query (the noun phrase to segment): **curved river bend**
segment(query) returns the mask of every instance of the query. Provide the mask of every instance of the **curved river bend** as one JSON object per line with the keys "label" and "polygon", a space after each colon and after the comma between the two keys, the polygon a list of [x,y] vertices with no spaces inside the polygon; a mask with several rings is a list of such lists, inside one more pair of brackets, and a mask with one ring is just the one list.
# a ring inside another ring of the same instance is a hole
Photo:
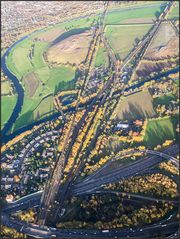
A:
{"label": "curved river bend", "polygon": [[[31,129],[35,126],[47,121],[47,120],[51,120],[56,118],[61,115],[59,114],[61,113],[57,112],[42,119],[38,121],[32,123],[26,126],[19,129],[11,134],[8,135],[9,130],[10,130],[20,114],[23,103],[24,97],[24,90],[21,84],[17,78],[8,68],[6,64],[6,59],[9,53],[12,49],[14,47],[19,43],[29,37],[33,34],[44,30],[44,27],[43,29],[37,30],[34,32],[24,37],[17,41],[10,47],[8,49],[5,53],[1,59],[1,66],[4,73],[13,83],[15,90],[16,88],[17,96],[17,101],[12,113],[10,117],[6,123],[1,131],[1,139],[4,144],[16,136],[26,131]],[[168,71],[169,72],[162,73],[157,76],[144,81],[132,86],[125,89],[125,91],[129,91],[127,90],[132,89],[142,86],[145,83],[151,80],[157,80],[161,77],[166,76],[173,73],[173,74],[178,72],[179,71],[179,67],[176,68]],[[65,21],[68,22],[69,20]],[[82,18],[84,17],[79,17]]]}
{"label": "curved river bend", "polygon": [[[12,49],[13,48],[19,43],[36,33],[39,32],[40,32],[49,27],[49,26],[44,28],[36,30],[28,35],[23,37],[11,45],[4,54],[1,59],[1,67],[4,73],[12,82],[17,93],[17,101],[12,113],[10,117],[5,124],[2,130],[1,129],[1,134],[2,142],[4,143],[8,141],[10,139],[12,139],[12,137],[7,137],[10,136],[8,133],[17,119],[21,111],[23,103],[24,97],[24,90],[21,84],[18,79],[8,68],[6,64],[6,59]],[[27,129],[26,130],[32,128],[34,125],[42,123],[42,121],[44,122],[49,119],[52,119],[49,116],[45,118],[44,119],[37,122],[32,123],[30,127],[26,126],[22,128],[25,129]],[[69,22],[73,20],[83,19],[84,18],[89,17],[87,14],[86,16],[82,16],[78,17],[68,20],[63,21],[62,23]],[[20,131],[24,132],[25,130],[16,130],[17,134],[12,133],[14,134],[12,135],[17,135],[22,132],[20,132]],[[53,118],[57,117],[57,115],[56,114]]]}

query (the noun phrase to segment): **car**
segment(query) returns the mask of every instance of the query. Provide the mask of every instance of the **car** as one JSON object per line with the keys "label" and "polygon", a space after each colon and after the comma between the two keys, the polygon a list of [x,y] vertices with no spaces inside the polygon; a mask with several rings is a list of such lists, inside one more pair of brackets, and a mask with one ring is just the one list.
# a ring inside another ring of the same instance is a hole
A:
{"label": "car", "polygon": [[166,225],[162,225],[161,227],[166,227],[168,225],[164,224]]}

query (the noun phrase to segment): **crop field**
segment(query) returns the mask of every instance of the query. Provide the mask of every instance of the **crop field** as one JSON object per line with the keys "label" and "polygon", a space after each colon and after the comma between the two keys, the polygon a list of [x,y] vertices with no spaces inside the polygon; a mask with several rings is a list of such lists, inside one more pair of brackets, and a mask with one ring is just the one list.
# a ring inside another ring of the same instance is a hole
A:
{"label": "crop field", "polygon": [[156,114],[153,108],[153,100],[149,92],[150,91],[140,91],[142,92],[135,93],[124,98],[125,99],[120,100],[114,112],[112,117],[118,120],[130,120],[146,118],[150,118],[155,116]]}
{"label": "crop field", "polygon": [[[21,82],[25,92],[24,96],[25,95],[21,113],[15,125],[14,129],[18,129],[19,126],[25,125],[31,121],[36,119],[38,114],[38,118],[40,118],[52,111],[52,97],[45,98],[50,94],[53,94],[58,91],[66,89],[72,89],[75,85],[73,80],[75,75],[75,70],[69,66],[61,66],[53,68],[50,68],[44,60],[43,57],[43,53],[47,48],[49,44],[48,40],[44,38],[54,32],[53,40],[57,38],[63,32],[69,29],[73,29],[74,26],[82,26],[84,23],[86,27],[93,23],[94,18],[90,19],[83,19],[76,21],[61,24],[57,26],[50,28],[51,32],[49,33],[49,29],[42,32],[37,33],[19,43],[18,45],[14,47],[10,53],[7,58],[7,65],[11,72],[16,75]],[[10,115],[12,111],[11,107],[7,107],[9,112],[7,115]],[[38,34],[44,39],[38,39]],[[29,112],[33,113],[31,117],[29,117]]]}
{"label": "crop field", "polygon": [[106,51],[104,47],[100,46],[97,52],[96,58],[95,61],[95,67],[101,67],[99,66],[107,67],[108,65],[108,56]]}
{"label": "crop field", "polygon": [[92,32],[90,31],[86,31],[84,32],[79,34],[75,34],[71,36],[70,36],[56,44],[49,48],[47,52],[47,57],[49,62],[66,63],[77,64],[77,65],[84,61],[87,54],[90,43],[90,42],[92,39]]}
{"label": "crop field", "polygon": [[169,13],[168,18],[171,19],[176,19],[174,20],[179,19],[179,1],[175,1],[176,5],[177,6],[173,7],[172,11]]}
{"label": "crop field", "polygon": [[149,59],[161,59],[178,56],[179,48],[179,39],[177,35],[176,37],[176,33],[174,29],[170,23],[164,23],[166,22],[162,23],[161,23],[160,27],[157,33],[154,37],[152,41],[145,54],[144,58]]}
{"label": "crop field", "polygon": [[114,25],[108,26],[106,27],[106,31],[105,33],[106,37],[108,40],[111,47],[118,56],[120,59],[124,59],[128,54],[134,47],[136,43],[135,40],[141,40],[143,36],[147,34],[152,25],[150,24],[136,24],[134,25],[119,25],[112,26]]}
{"label": "crop field", "polygon": [[144,139],[144,143],[147,147],[152,148],[159,144],[165,143],[163,142],[166,140],[170,140],[174,139],[177,135],[176,128],[178,121],[178,117],[174,116],[176,117],[166,117],[158,119],[152,119],[148,120],[148,123]]}
{"label": "crop field", "polygon": [[[75,85],[75,81],[74,78],[75,74],[75,70],[69,66],[67,67],[63,66],[52,68],[50,68],[43,58],[43,54],[53,41],[54,42],[59,40],[63,34],[70,36],[69,32],[73,32],[80,28],[83,29],[88,28],[95,23],[95,22],[98,17],[97,15],[95,16],[87,17],[73,20],[68,22],[56,24],[56,25],[48,27],[38,32],[33,33],[31,36],[18,43],[10,52],[6,60],[7,66],[12,73],[18,78],[22,85],[24,89],[24,99],[22,109],[18,119],[14,126],[14,130],[26,125],[31,122],[37,118],[40,118],[52,111],[52,97],[46,97],[62,90],[74,89]],[[12,107],[8,107],[5,118],[12,113]],[[74,55],[74,59],[78,59],[78,57]],[[82,54],[82,59],[84,56]]]}
{"label": "crop field", "polygon": [[139,65],[138,66],[136,71],[132,79],[132,81],[139,79],[141,77],[142,79],[146,79],[148,75],[149,76],[153,73],[161,72],[163,69],[168,68],[176,67],[178,63],[178,58],[177,58],[173,61],[168,60],[170,61],[165,60],[159,61],[141,60]]}
{"label": "crop field", "polygon": [[7,121],[9,118],[13,110],[17,100],[17,96],[13,95],[15,96],[1,96],[1,127],[3,126],[6,121],[7,123]]}
{"label": "crop field", "polygon": [[39,83],[39,81],[36,74],[34,72],[30,72],[32,73],[29,73],[25,76],[23,80],[25,84],[25,88],[27,92],[27,94],[30,98],[33,97],[33,96],[35,92],[38,87]]}
{"label": "crop field", "polygon": [[10,94],[12,92],[12,88],[10,83],[7,79],[6,81],[1,81],[1,94],[4,95]]}
{"label": "crop field", "polygon": [[112,11],[107,13],[106,20],[105,18],[105,23],[110,25],[113,24],[132,23],[143,23],[147,22],[151,23],[155,18],[161,14],[159,13],[163,10],[163,6],[159,6],[163,3],[161,2],[153,2],[155,3],[146,4],[144,5],[124,8]]}

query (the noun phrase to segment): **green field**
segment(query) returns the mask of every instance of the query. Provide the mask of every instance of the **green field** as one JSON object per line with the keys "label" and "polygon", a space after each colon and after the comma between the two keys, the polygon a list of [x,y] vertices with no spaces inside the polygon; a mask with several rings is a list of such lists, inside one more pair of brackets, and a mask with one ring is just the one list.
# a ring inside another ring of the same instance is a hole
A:
{"label": "green field", "polygon": [[138,23],[151,22],[158,16],[163,8],[159,5],[162,4],[162,0],[161,2],[152,3],[148,5],[147,4],[137,7],[133,6],[135,7],[124,8],[112,11],[107,13],[107,15],[105,21],[106,24],[119,24],[127,22],[130,23]]}
{"label": "green field", "polygon": [[156,106],[159,105],[163,105],[168,106],[171,101],[174,100],[175,100],[176,97],[172,94],[168,94],[170,95],[166,95],[159,97],[158,97],[153,100],[153,104]]}
{"label": "green field", "polygon": [[104,47],[100,46],[97,52],[96,58],[95,61],[95,67],[101,67],[99,66],[107,67],[108,65],[108,56],[106,51]]}
{"label": "green field", "polygon": [[154,148],[156,145],[164,143],[165,140],[172,140],[176,138],[177,136],[176,128],[178,121],[178,117],[176,116],[172,117],[166,117],[159,119],[154,119],[148,120],[148,123],[144,139],[144,144],[149,148]]}
{"label": "green field", "polygon": [[[59,66],[54,68],[50,68],[44,60],[43,55],[44,51],[48,48],[49,44],[57,38],[63,33],[78,28],[87,28],[94,24],[98,16],[93,16],[85,18],[70,21],[70,22],[61,23],[51,26],[33,34],[19,43],[12,49],[7,58],[6,62],[9,69],[21,82],[24,89],[24,100],[21,112],[18,119],[13,128],[17,129],[28,124],[35,120],[43,117],[49,113],[53,111],[53,99],[52,95],[57,92],[62,90],[71,89],[75,88],[75,69],[68,66]],[[4,107],[6,107],[6,112],[3,111],[3,118],[2,122],[6,121],[10,115],[13,107],[9,106],[9,99],[3,102]],[[3,87],[4,91],[5,91],[7,87]]]}
{"label": "green field", "polygon": [[[41,36],[42,32],[48,34],[48,30],[52,31],[53,30],[58,28],[64,31],[76,27],[83,26],[89,26],[94,22],[94,18],[89,19],[82,19],[75,21],[59,24],[55,26],[45,30],[39,33],[36,33],[31,36],[23,41],[13,48],[7,58],[7,65],[11,72],[14,73],[21,82],[25,92],[24,102],[23,104],[21,113],[15,125],[15,129],[32,121],[42,117],[52,111],[53,107],[53,101],[52,96],[47,98],[46,97],[51,94],[52,95],[57,92],[66,89],[71,89],[75,87],[75,83],[73,80],[75,76],[75,69],[68,66],[59,66],[54,68],[50,68],[46,63],[43,58],[43,52],[47,49],[49,42],[37,41],[38,34]],[[12,110],[10,106],[7,109],[8,112],[7,115],[10,115]],[[33,117],[29,117],[31,111]]]}
{"label": "green field", "polygon": [[29,49],[23,46],[18,46],[13,50],[11,51],[7,58],[7,65],[10,70],[20,79],[27,73],[30,72],[33,68],[30,61],[29,61],[28,57]]}
{"label": "green field", "polygon": [[174,1],[176,2],[176,6],[174,7],[173,8],[171,12],[169,13],[168,18],[169,19],[179,19],[179,2],[178,1]]}
{"label": "green field", "polygon": [[13,110],[16,103],[17,97],[18,96],[1,96],[1,127],[3,126],[6,121],[7,123],[7,121],[9,118]]}
{"label": "green field", "polygon": [[54,96],[51,95],[47,96],[44,100],[43,99],[40,103],[37,108],[33,111],[34,117],[35,120],[39,119],[40,116],[46,116],[48,111],[48,114],[54,110],[53,97]]}
{"label": "green field", "polygon": [[[105,34],[108,40],[111,47],[115,53],[120,59],[124,59],[133,48],[134,46],[140,40],[141,40],[144,35],[148,32],[152,25],[150,24],[142,25],[144,24],[137,24],[135,25],[129,25],[119,26],[117,25],[113,26],[108,26],[107,25]],[[137,42],[135,43],[136,39],[137,41]]]}
{"label": "green field", "polygon": [[34,54],[31,61],[34,68],[35,67],[37,69],[44,67],[45,63],[43,58],[42,55],[42,54],[47,47],[49,45],[46,43],[40,42],[36,42],[34,48]]}
{"label": "green field", "polygon": [[53,112],[54,108],[53,101],[53,97],[52,95],[45,97],[39,104],[39,100],[35,99],[31,100],[26,100],[23,106],[23,109],[20,116],[15,123],[13,130],[17,130],[17,129],[22,127],[25,126],[33,121],[39,120],[39,119],[44,117],[48,115]]}

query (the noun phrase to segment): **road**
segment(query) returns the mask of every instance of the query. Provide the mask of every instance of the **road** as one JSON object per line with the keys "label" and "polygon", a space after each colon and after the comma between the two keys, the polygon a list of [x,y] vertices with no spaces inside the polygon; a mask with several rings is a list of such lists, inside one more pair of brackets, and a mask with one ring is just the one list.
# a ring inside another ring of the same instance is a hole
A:
{"label": "road", "polygon": [[[29,195],[24,197],[10,204],[4,208],[2,216],[2,224],[12,228],[15,228],[17,231],[25,233],[36,238],[49,238],[53,235],[57,236],[57,238],[62,236],[66,238],[93,238],[97,237],[108,238],[113,238],[126,236],[132,237],[139,236],[143,236],[144,239],[148,235],[155,235],[161,233],[164,235],[169,234],[175,233],[178,229],[178,223],[176,222],[165,224],[160,224],[147,227],[144,227],[140,229],[128,230],[111,230],[106,233],[99,230],[75,230],[67,229],[65,230],[59,229],[27,223],[9,217],[8,214],[21,210],[24,210],[33,207],[38,207],[40,202],[41,194],[42,196],[42,191]],[[174,145],[162,152],[157,152],[150,150],[146,150],[149,154],[153,154],[153,159],[152,157],[148,158],[148,162],[153,160],[153,165],[160,162],[154,159],[161,158],[161,162],[163,159],[174,160],[176,159],[170,155],[165,153],[170,153],[177,154],[178,146]],[[137,165],[133,163],[140,172],[142,172],[141,167],[139,167],[139,164],[142,164],[142,161],[145,162],[147,161],[147,157],[142,160],[137,160]],[[130,196],[135,197],[141,199],[150,200],[154,200],[143,196],[131,194]],[[88,189],[87,193],[98,193],[96,184],[91,192]],[[114,175],[109,176],[109,181],[112,181],[111,176],[114,180]],[[100,182],[100,185],[102,185],[102,180],[97,180],[96,178],[96,182]],[[149,165],[145,164],[147,167],[149,170]],[[82,186],[80,182],[78,187]],[[87,184],[87,180],[85,180],[85,184]],[[75,190],[73,194],[77,194]],[[154,199],[160,201],[162,199]],[[177,202],[170,201],[176,204]],[[78,194],[84,194],[82,192]],[[115,193],[111,191],[110,193]]]}
{"label": "road", "polygon": [[16,174],[24,173],[21,171],[23,171],[22,168],[24,161],[30,152],[32,152],[33,149],[39,147],[39,145],[45,142],[53,137],[53,136],[58,137],[59,133],[59,131],[57,131],[53,130],[55,131],[47,132],[45,133],[40,136],[39,136],[35,138],[27,144],[25,148],[22,150],[20,156],[19,154],[17,160],[19,160],[18,169],[17,167]]}
{"label": "road", "polygon": [[[136,162],[123,168],[117,169],[106,176],[102,177],[97,180],[92,179],[88,179],[85,181],[74,186],[73,195],[80,195],[85,191],[89,193],[90,192],[97,189],[105,184],[126,178],[136,174],[140,171],[144,171],[163,161],[162,157],[172,161],[178,166],[178,162],[171,156],[164,153],[159,152],[153,153],[155,151],[146,151],[146,153],[152,154],[157,157],[150,157],[145,160],[138,160],[138,163]],[[4,214],[2,220],[4,224],[17,229],[29,235],[34,236],[39,236],[39,238],[48,238],[54,234],[58,236],[77,237],[79,238],[86,235],[88,237],[92,236],[97,237],[113,237],[123,235],[123,230],[119,231],[105,232],[93,230],[91,232],[87,230],[79,231],[81,230],[57,230],[55,229],[37,225],[23,223],[18,221],[14,222],[14,219],[10,218]],[[57,165],[53,179],[48,186],[50,186],[48,189],[48,193],[45,193],[46,197],[45,198],[44,208],[46,212],[43,215],[43,221],[46,217],[46,213],[48,209],[49,204],[54,201],[54,196],[58,190],[61,178],[63,165],[62,161]],[[166,229],[168,228],[169,232],[177,226],[175,222],[172,224],[149,227],[134,231],[126,230],[124,235],[127,236],[144,235],[144,233],[151,233],[151,230],[154,234],[163,228],[163,233],[167,233]],[[145,38],[134,51],[130,54],[126,60],[121,66],[120,70],[122,71],[136,53],[142,48],[145,43],[151,39],[157,30],[161,22],[161,18],[155,25],[153,31],[149,34],[148,38]],[[114,83],[112,78],[111,81],[106,85],[100,93],[100,97],[104,95],[104,90],[108,89],[109,83]],[[69,133],[66,138],[64,145],[64,149],[69,139],[70,133],[74,127],[73,123]],[[18,208],[25,207],[22,201],[17,202]],[[32,200],[35,196],[39,197],[40,194],[36,193],[38,194],[31,197],[33,198],[29,198],[29,205],[31,205]],[[78,95],[78,99],[82,95],[84,87],[83,86]],[[76,108],[78,110],[78,102]],[[64,235],[61,233],[65,233]]]}
{"label": "road", "polygon": [[[76,114],[75,112],[71,122],[70,127],[65,137],[63,144],[62,151],[60,155],[57,159],[56,166],[53,171],[51,175],[50,179],[46,187],[41,200],[40,211],[38,216],[38,220],[40,224],[45,225],[47,216],[52,209],[49,208],[53,205],[55,208],[55,200],[61,190],[61,199],[58,203],[58,208],[62,208],[62,204],[64,203],[66,194],[67,194],[67,190],[69,185],[72,180],[72,174],[68,175],[66,186],[62,190],[61,189],[61,182],[63,174],[63,170],[67,163],[67,159],[74,144],[76,139],[76,135],[77,135],[89,111],[92,107],[92,103],[89,108],[85,113],[82,118],[81,122],[79,122],[77,126],[75,123]],[[104,17],[107,10],[108,2],[105,5],[105,9],[99,19],[99,23],[96,28],[94,33],[94,37],[92,45],[92,51],[88,51],[88,56],[87,54],[88,61],[86,61],[87,69],[87,73],[85,73],[85,78],[83,84],[81,88],[78,92],[75,110],[77,113],[80,103],[80,99],[83,95],[84,90],[86,89],[87,83],[89,79],[88,75],[89,73],[93,57],[95,53],[94,49],[96,44],[101,34],[100,34]],[[53,215],[52,219],[53,221],[58,210],[55,209],[56,213],[52,213]],[[93,100],[93,104],[98,99],[98,97]],[[71,137],[72,134],[72,139]]]}
{"label": "road", "polygon": [[104,230],[106,231],[91,229],[93,230],[83,229],[58,229],[45,226],[42,226],[30,223],[23,222],[16,219],[11,218],[4,214],[2,214],[1,220],[2,224],[9,227],[14,228],[18,231],[23,233],[34,238],[44,238],[42,239],[49,238],[49,239],[53,236],[56,238],[63,238],[61,237],[70,238],[83,238],[81,239],[90,238],[114,238],[125,237],[123,238],[131,237],[135,237],[148,238],[150,234],[152,236],[161,235],[169,235],[175,233],[178,229],[178,222],[171,222],[167,224],[156,225],[146,226],[142,228],[132,229],[126,229],[120,230],[116,229],[112,230]]}
{"label": "road", "polygon": [[136,199],[137,199],[145,201],[149,201],[158,202],[156,203],[160,202],[164,202],[176,204],[177,204],[178,206],[179,202],[178,200],[168,199],[156,198],[148,196],[139,195],[134,193],[122,192],[117,191],[119,190],[102,189],[98,189],[100,190],[96,190],[89,192],[85,192],[82,194],[80,195],[89,195],[87,194],[93,195],[91,194],[96,195],[100,195],[111,194],[123,196],[124,200],[125,198]]}
{"label": "road", "polygon": [[164,151],[163,153],[150,150],[148,150],[142,151],[154,156],[152,156],[144,159],[136,160],[136,161],[132,163],[113,170],[107,175],[102,176],[100,172],[99,174],[99,178],[94,179],[90,177],[89,179],[87,176],[86,180],[73,186],[75,187],[72,190],[75,195],[79,195],[85,192],[91,191],[95,189],[98,189],[104,185],[110,183],[116,182],[132,176],[137,174],[140,172],[144,172],[147,170],[164,161],[164,157],[167,160],[172,160],[172,162],[176,161],[176,166],[180,165],[179,164],[179,163],[175,158],[170,155],[169,155],[165,153],[170,151],[172,155],[177,155],[178,153],[178,147],[177,145],[173,145],[173,146],[165,150]]}
{"label": "road", "polygon": [[[163,20],[167,13],[162,13],[158,20],[154,25],[153,29],[152,30],[146,38],[141,41],[137,48],[133,50],[121,65],[115,63],[115,58],[113,57],[113,53],[111,54],[110,55],[116,68],[115,73],[112,77],[112,82],[110,86],[109,87],[110,94],[109,95],[113,96],[113,91],[114,87],[112,83],[113,83],[115,83],[115,81],[118,77],[119,74],[125,67],[136,54],[146,43],[151,41],[153,37],[161,23],[162,19]],[[74,171],[70,171],[70,177],[68,178],[66,186],[67,190],[63,191],[64,192],[60,194],[64,196],[61,198],[61,202],[59,202],[59,208],[62,207],[62,202],[66,201],[65,200],[65,195],[68,195],[68,187],[70,188],[72,184],[71,182],[73,181],[72,178],[73,173],[76,177],[77,173],[77,169],[81,168],[81,164],[83,164],[83,160],[82,159]],[[101,90],[101,94],[103,95],[103,94],[106,89],[106,87],[105,86],[102,92]],[[101,32],[100,35],[102,35],[103,31],[103,24],[100,31]],[[72,146],[74,142],[76,137],[74,137],[74,141],[71,141],[71,146]],[[103,17],[105,16],[105,12],[104,11],[104,15],[102,18],[102,25],[103,23]],[[168,3],[167,8],[169,8],[171,4]],[[68,156],[65,158],[68,159]],[[101,106],[103,103],[99,105]],[[73,136],[75,135],[73,134],[72,134]],[[112,95],[111,93],[112,91]],[[109,50],[109,47],[108,48]]]}
{"label": "road", "polygon": [[[145,172],[151,168],[149,168],[149,164],[150,163],[146,164],[147,161],[153,163],[150,165],[154,166],[160,162],[164,161],[164,159],[169,160],[176,160],[170,155],[164,152],[171,153],[171,152],[176,155],[178,151],[178,145],[173,145],[162,152],[158,152],[150,150],[144,150],[149,152],[148,153],[153,155],[153,157],[145,158],[137,160],[137,161],[122,167],[120,167],[110,171],[109,174],[103,177],[101,175],[101,169],[96,171],[99,173],[93,175],[94,177],[98,174],[99,176],[98,178],[86,177],[81,183],[79,183],[72,188],[72,195],[80,195],[86,193],[91,193],[91,194],[100,189],[102,185],[105,185],[105,181],[104,178],[107,179],[106,182],[107,184],[113,181],[114,182],[120,181],[121,179],[125,178],[125,171],[126,173],[126,178]],[[40,200],[42,194],[42,190],[38,192],[34,193],[21,198],[17,200],[12,203],[10,203],[2,210],[6,213],[10,213],[15,212],[19,210],[24,210],[33,207],[39,206]],[[104,166],[103,168],[107,167],[109,166],[109,162],[107,162]],[[81,190],[82,187],[86,187],[86,190],[82,191]],[[134,166],[135,170],[132,174],[132,169]],[[145,165],[144,166],[143,170],[141,169],[141,165]],[[160,155],[157,160],[156,154]],[[89,184],[91,187],[91,191],[88,186]],[[130,172],[131,172],[129,175],[129,168],[131,168]],[[130,153],[136,152],[138,151],[133,151]],[[117,177],[117,172],[119,175],[119,177]],[[94,186],[92,188],[92,182]],[[113,160],[112,158],[111,163]],[[175,165],[178,166],[178,164]],[[123,172],[123,177],[122,175]]]}

